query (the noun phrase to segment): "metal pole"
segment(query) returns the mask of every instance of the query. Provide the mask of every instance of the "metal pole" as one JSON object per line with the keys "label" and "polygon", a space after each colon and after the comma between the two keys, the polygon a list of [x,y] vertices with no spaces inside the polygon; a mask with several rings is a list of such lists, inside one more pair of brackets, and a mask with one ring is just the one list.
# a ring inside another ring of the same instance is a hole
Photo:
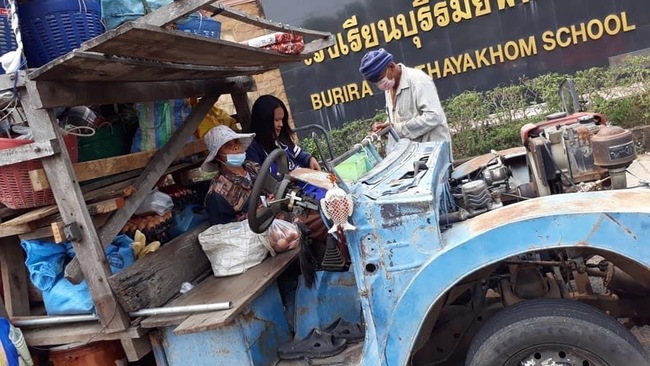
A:
{"label": "metal pole", "polygon": [[77,322],[81,322],[98,321],[99,319],[93,314],[88,315],[83,315],[61,316],[49,316],[36,318],[30,317],[11,317],[11,323],[15,326],[19,327],[40,326],[62,324]]}
{"label": "metal pole", "polygon": [[[200,313],[232,309],[233,305],[231,301],[227,302],[172,307],[143,309],[128,314],[132,318],[144,316],[153,316],[176,315]],[[80,322],[98,321],[97,315],[92,314],[87,315],[57,316],[36,317],[12,317],[11,322],[14,326],[21,327],[42,326]]]}
{"label": "metal pole", "polygon": [[167,315],[173,315],[197,313],[225,310],[231,309],[233,306],[232,301],[219,303],[193,305],[173,307],[142,309],[128,314],[132,317],[148,316]]}

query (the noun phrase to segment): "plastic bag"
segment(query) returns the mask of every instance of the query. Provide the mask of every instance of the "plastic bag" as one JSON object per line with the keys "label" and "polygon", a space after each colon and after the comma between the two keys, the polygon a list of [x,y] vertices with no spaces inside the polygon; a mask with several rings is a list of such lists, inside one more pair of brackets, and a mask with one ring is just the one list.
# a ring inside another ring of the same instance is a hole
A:
{"label": "plastic bag", "polygon": [[284,252],[296,248],[299,244],[301,235],[297,226],[284,220],[276,219],[272,223],[267,232],[270,245],[276,253]]}
{"label": "plastic bag", "polygon": [[[23,240],[21,244],[26,253],[26,265],[33,283],[42,293],[47,315],[67,315],[92,313],[94,306],[86,281],[76,285],[73,284],[63,277],[63,265],[66,259],[74,257],[74,253],[71,243],[58,244],[42,240]],[[132,241],[127,235],[118,235],[105,251],[110,268],[112,273],[116,273],[132,264],[135,260],[134,254],[131,247]]]}
{"label": "plastic bag", "polygon": [[177,213],[175,212],[172,218],[172,224],[169,230],[171,238],[174,238],[209,220],[205,207],[195,204],[191,204],[181,211]]}
{"label": "plastic bag", "polygon": [[147,196],[143,201],[134,214],[137,215],[141,215],[154,213],[161,216],[172,209],[174,207],[172,198],[168,195],[154,188]]}
{"label": "plastic bag", "polygon": [[154,11],[162,6],[172,2],[172,0],[101,0],[102,14],[102,18],[107,30],[113,29],[125,22],[135,20],[147,13]]}
{"label": "plastic bag", "polygon": [[246,270],[262,262],[267,256],[269,252],[267,248],[268,244],[268,237],[264,234],[256,234],[250,230],[247,219],[244,221],[212,226],[198,235],[198,239],[201,246],[211,264],[215,277],[220,277],[241,274]]}
{"label": "plastic bag", "polygon": [[[180,127],[192,110],[188,100],[179,99],[175,100],[169,100],[146,103],[136,104],[136,109],[139,126],[133,138],[131,152],[149,151],[158,149],[164,146],[169,140],[175,131]],[[191,136],[188,141],[194,140],[194,136]]]}

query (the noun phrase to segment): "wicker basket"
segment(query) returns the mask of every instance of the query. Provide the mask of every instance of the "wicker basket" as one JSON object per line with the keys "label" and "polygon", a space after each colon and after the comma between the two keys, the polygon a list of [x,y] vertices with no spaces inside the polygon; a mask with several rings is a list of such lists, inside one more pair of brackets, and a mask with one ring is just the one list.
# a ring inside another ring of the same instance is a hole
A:
{"label": "wicker basket", "polygon": [[[0,202],[10,208],[15,209],[20,209],[44,206],[53,204],[55,202],[53,193],[49,188],[41,191],[34,191],[29,176],[29,171],[33,170],[42,169],[42,163],[38,159],[29,161],[0,167]],[[66,135],[64,139],[68,152],[73,163],[77,162],[78,157],[77,148],[77,140],[76,136],[70,135]],[[0,138],[0,150],[22,146],[34,142],[31,140],[23,140]]]}

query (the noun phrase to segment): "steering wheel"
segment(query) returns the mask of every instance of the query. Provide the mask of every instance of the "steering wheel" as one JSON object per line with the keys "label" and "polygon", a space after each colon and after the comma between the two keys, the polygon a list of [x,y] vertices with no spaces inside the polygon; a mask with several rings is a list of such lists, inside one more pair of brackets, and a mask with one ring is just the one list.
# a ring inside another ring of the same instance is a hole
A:
{"label": "steering wheel", "polygon": [[[278,148],[270,153],[263,163],[253,185],[252,191],[249,198],[248,213],[248,221],[250,229],[254,232],[260,234],[266,231],[273,221],[275,217],[286,206],[286,201],[283,199],[290,183],[288,158],[286,152],[282,149]],[[269,205],[258,210],[261,203],[261,198],[263,191],[270,192],[275,196],[274,200]],[[277,163],[277,172],[283,175],[280,181],[272,176],[270,169],[273,163]]]}

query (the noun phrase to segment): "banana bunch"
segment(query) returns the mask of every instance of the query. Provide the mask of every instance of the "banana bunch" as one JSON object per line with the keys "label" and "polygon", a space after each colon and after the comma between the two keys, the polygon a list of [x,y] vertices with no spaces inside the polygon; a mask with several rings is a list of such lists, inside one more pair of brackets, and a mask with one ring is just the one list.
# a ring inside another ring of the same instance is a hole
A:
{"label": "banana bunch", "polygon": [[162,244],[158,241],[154,241],[148,244],[146,242],[146,237],[140,230],[136,230],[134,236],[134,240],[132,246],[137,260],[142,257],[159,249]]}

